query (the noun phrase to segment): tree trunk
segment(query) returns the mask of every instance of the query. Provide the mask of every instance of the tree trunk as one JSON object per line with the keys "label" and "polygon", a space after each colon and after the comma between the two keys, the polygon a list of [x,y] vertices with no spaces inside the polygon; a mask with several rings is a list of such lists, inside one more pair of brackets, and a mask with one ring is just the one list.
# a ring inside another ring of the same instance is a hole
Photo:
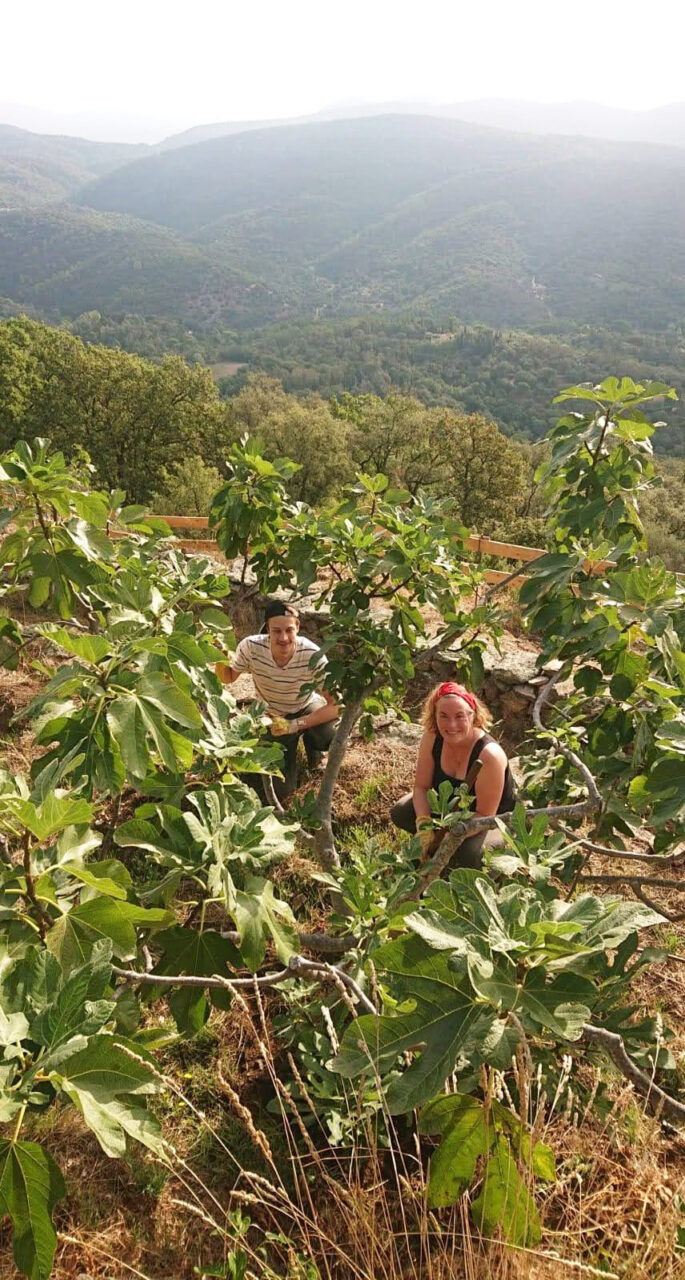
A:
{"label": "tree trunk", "polygon": [[316,803],[316,815],[322,826],[316,836],[316,847],[324,866],[339,866],[340,862],[335,846],[332,827],[332,804],[335,787],[351,733],[361,713],[363,697],[345,707],[337,730],[329,751],[325,769]]}

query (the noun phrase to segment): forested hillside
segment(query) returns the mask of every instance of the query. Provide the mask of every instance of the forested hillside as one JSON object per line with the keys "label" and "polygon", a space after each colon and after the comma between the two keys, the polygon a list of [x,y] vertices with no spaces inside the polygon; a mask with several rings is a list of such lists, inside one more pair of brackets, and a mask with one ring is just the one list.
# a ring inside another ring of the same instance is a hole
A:
{"label": "forested hillside", "polygon": [[[286,386],[277,378],[253,372],[238,391],[223,398],[208,368],[169,354],[159,362],[81,339],[60,329],[23,318],[0,321],[0,451],[25,438],[46,437],[82,468],[89,457],[99,484],[126,491],[130,499],[170,514],[205,515],[231,447],[246,434],[259,439],[270,462],[289,454],[300,468],[290,487],[296,499],[318,503],[336,498],[359,470],[384,473],[414,494],[420,489],[454,500],[460,519],[475,531],[542,547],[552,536],[543,519],[534,472],[542,456],[541,447],[506,438],[489,407],[504,379],[522,414],[529,406],[535,435],[543,434],[552,405],[534,409],[535,379],[556,377],[553,357],[560,350],[571,363],[572,354],[561,342],[466,329],[450,342],[423,344],[438,352],[453,351],[454,366],[466,370],[469,360],[482,371],[473,387],[421,382],[412,394],[360,386],[358,394],[348,393],[342,375],[335,397],[320,394],[334,377],[325,365],[320,391]],[[685,463],[675,459],[660,466],[665,484],[644,498],[648,549],[663,556],[668,568],[685,571]],[[674,416],[680,402],[669,401],[659,411],[671,423],[656,432],[676,442],[680,419]],[[550,348],[549,364],[538,368],[526,348]],[[356,352],[351,339],[344,339],[353,362]],[[83,317],[96,330],[98,319]]]}
{"label": "forested hillside", "polygon": [[685,156],[682,151],[563,139],[531,138],[445,120],[393,116],[260,131],[211,141],[138,161],[90,185],[80,196],[82,204],[160,223],[192,238],[280,290],[289,309],[357,313],[414,303],[426,311],[452,309],[464,320],[511,325],[618,320],[658,329],[680,321],[685,293],[685,233],[679,213],[685,194]]}
{"label": "forested hillside", "polygon": [[[225,396],[237,392],[250,372],[263,369],[297,392],[384,394],[393,388],[426,401],[488,415],[507,433],[537,440],[551,421],[550,403],[557,385],[599,375],[607,366],[644,379],[681,383],[685,302],[685,150],[669,147],[517,134],[447,119],[393,115],[256,129],[125,162],[129,150],[9,131],[0,136],[0,163],[14,173],[14,193],[0,210],[0,315],[22,312],[63,325],[86,338],[153,357],[172,351],[214,365]],[[656,448],[677,455],[685,452],[682,407],[670,404]],[[49,154],[56,168],[53,184],[37,166]]]}
{"label": "forested hillside", "polygon": [[0,123],[0,206],[11,209],[39,201],[64,198],[74,192],[86,182],[130,161],[147,152],[147,147],[124,144],[95,142],[80,138],[42,135]]}

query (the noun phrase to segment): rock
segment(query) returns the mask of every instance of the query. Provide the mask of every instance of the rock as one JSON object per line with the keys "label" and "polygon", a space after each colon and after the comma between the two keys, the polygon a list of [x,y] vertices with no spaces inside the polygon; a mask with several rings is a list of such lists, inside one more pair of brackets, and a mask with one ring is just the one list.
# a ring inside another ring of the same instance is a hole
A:
{"label": "rock", "polygon": [[508,686],[515,686],[527,684],[538,674],[537,655],[533,650],[521,649],[512,652],[508,651],[500,655],[495,650],[488,648],[483,652],[483,661],[486,674],[492,677],[499,685]]}
{"label": "rock", "polygon": [[379,730],[386,739],[391,739],[409,745],[416,745],[420,740],[423,733],[423,729],[422,725],[412,722],[407,722],[397,719]]}

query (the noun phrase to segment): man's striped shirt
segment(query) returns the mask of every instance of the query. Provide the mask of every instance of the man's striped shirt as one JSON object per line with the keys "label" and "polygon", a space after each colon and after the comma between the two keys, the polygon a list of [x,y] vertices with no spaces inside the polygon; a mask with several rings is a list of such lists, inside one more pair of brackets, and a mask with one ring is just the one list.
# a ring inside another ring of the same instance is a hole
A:
{"label": "man's striped shirt", "polygon": [[[232,670],[238,673],[248,673],[252,676],[258,696],[272,710],[282,715],[292,715],[311,707],[312,701],[321,706],[323,700],[313,692],[302,692],[302,685],[322,683],[323,671],[327,659],[318,646],[298,634],[295,643],[295,652],[285,667],[279,667],[273,657],[268,635],[258,634],[245,637],[238,645],[230,663]],[[310,666],[314,654],[320,655]]]}

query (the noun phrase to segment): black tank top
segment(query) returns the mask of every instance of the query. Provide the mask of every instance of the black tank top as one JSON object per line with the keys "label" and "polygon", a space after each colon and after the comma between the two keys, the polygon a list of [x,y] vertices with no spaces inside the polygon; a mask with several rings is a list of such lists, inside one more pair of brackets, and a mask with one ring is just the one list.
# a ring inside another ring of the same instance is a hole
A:
{"label": "black tank top", "polygon": [[[467,779],[459,779],[447,774],[442,767],[441,760],[443,744],[443,737],[437,732],[432,750],[434,764],[432,786],[436,790],[442,781],[447,781],[455,787],[459,786]],[[514,781],[508,763],[507,764],[502,794],[497,813],[503,813],[512,811],[516,802],[516,791]],[[479,758],[484,746],[496,740],[486,732],[475,743],[470,754],[467,767],[467,778],[473,765]],[[469,793],[475,798],[475,775],[469,786]]]}

